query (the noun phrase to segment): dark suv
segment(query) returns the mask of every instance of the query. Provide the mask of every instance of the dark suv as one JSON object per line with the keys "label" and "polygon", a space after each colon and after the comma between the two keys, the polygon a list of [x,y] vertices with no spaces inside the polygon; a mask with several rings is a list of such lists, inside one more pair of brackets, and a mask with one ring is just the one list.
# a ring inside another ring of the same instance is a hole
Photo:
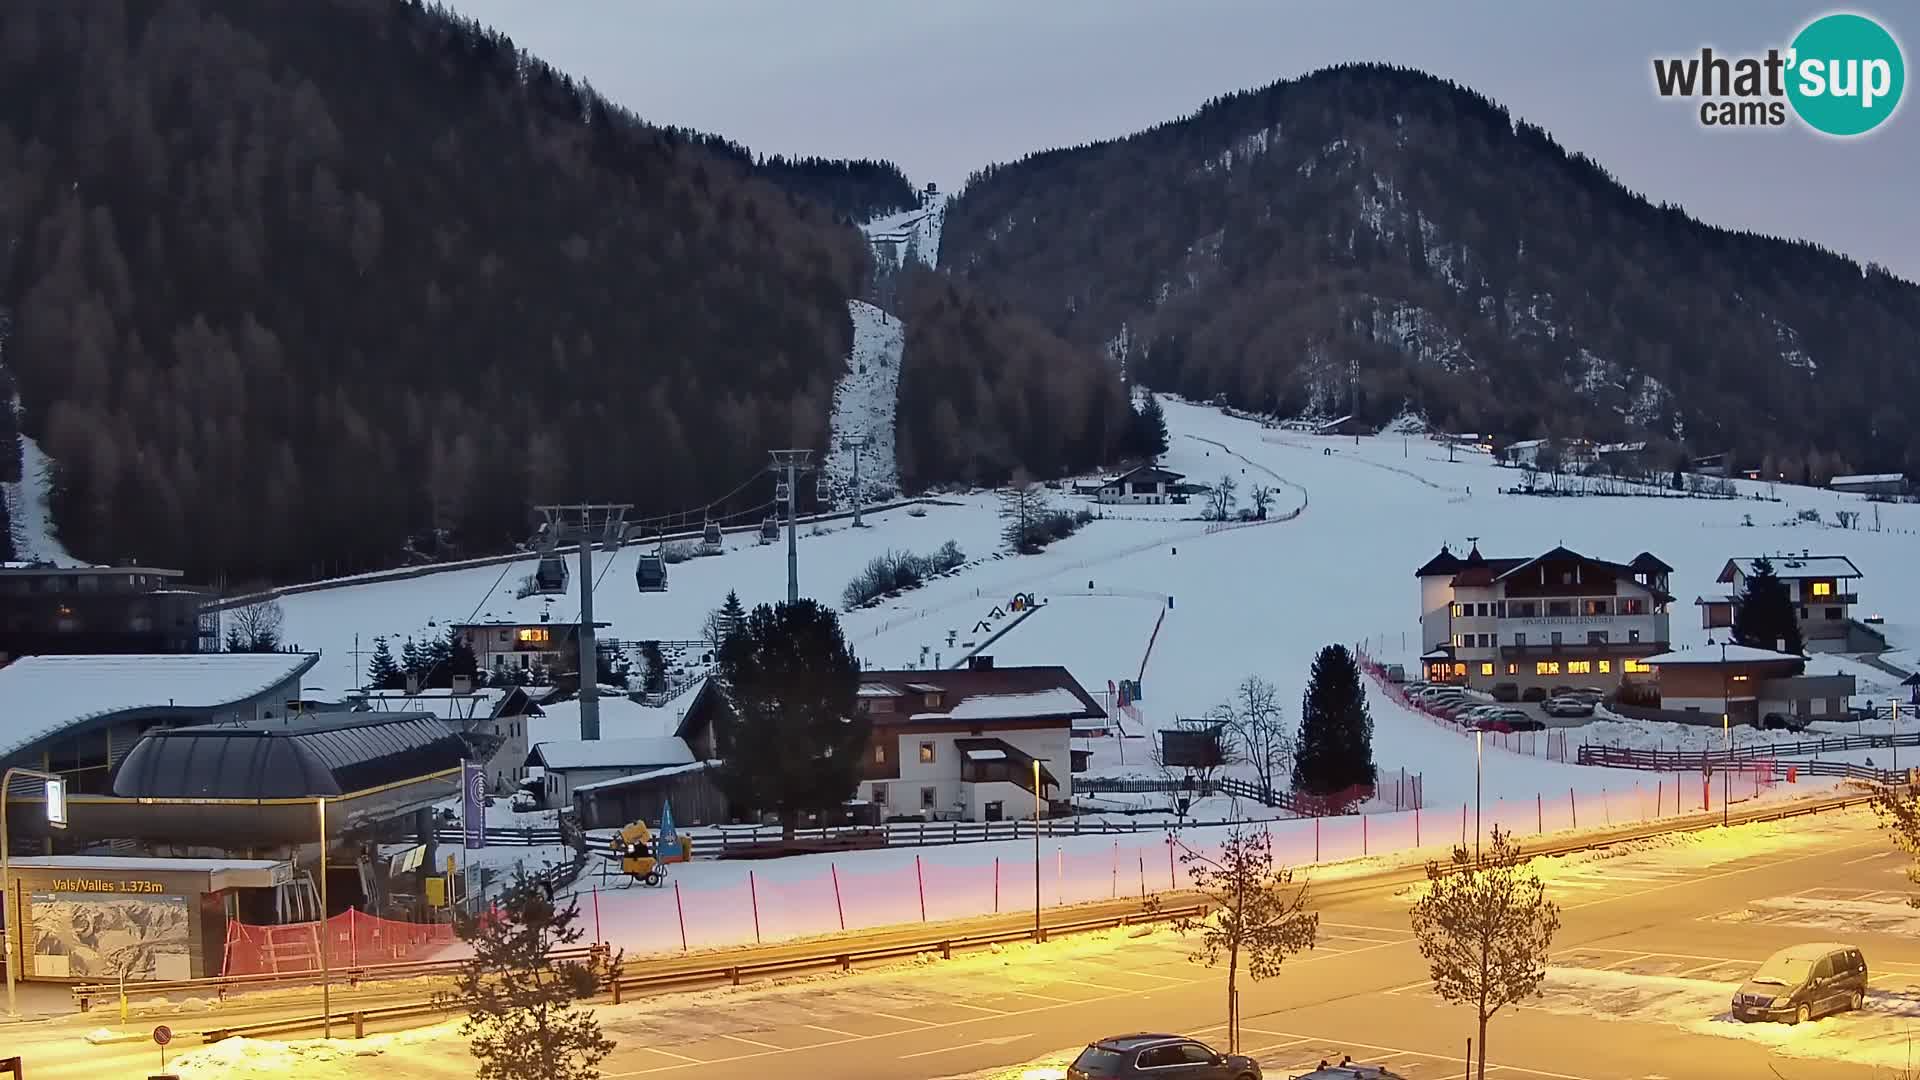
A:
{"label": "dark suv", "polygon": [[1790,947],[1773,954],[1733,997],[1730,1012],[1740,1020],[1783,1020],[1797,1024],[1829,1013],[1861,1008],[1869,976],[1863,955],[1857,947],[1842,944],[1818,943]]}
{"label": "dark suv", "polygon": [[1261,1080],[1262,1072],[1256,1060],[1240,1055],[1222,1055],[1196,1040],[1171,1034],[1138,1033],[1102,1039],[1086,1047],[1066,1071],[1069,1080]]}

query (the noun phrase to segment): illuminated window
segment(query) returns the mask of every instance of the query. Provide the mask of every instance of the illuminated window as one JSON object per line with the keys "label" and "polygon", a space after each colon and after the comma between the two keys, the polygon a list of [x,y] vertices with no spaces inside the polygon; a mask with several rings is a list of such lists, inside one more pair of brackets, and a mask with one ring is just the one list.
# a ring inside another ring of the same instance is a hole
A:
{"label": "illuminated window", "polygon": [[542,627],[533,627],[531,628],[523,628],[518,631],[518,640],[523,643],[536,644],[543,644],[550,641],[550,629]]}
{"label": "illuminated window", "polygon": [[1516,675],[1518,672],[1518,664],[1510,662],[1506,667],[1506,674],[1511,675]]}
{"label": "illuminated window", "polygon": [[1556,661],[1536,661],[1536,675],[1556,675],[1560,673],[1560,664]]}
{"label": "illuminated window", "polygon": [[885,748],[884,744],[876,742],[873,748],[873,759],[875,764],[885,764],[886,760]]}
{"label": "illuminated window", "polygon": [[1813,595],[1816,597],[1823,597],[1832,595],[1833,591],[1833,585],[1828,582],[1815,582],[1813,585]]}
{"label": "illuminated window", "polygon": [[1482,663],[1480,666],[1480,674],[1483,676],[1490,676],[1494,674],[1495,670],[1494,664],[1490,663]]}
{"label": "illuminated window", "polygon": [[1458,676],[1464,676],[1467,672],[1467,666],[1463,663],[1458,663],[1454,665],[1454,674]]}
{"label": "illuminated window", "polygon": [[1456,634],[1451,637],[1451,645],[1456,648],[1463,647],[1463,639],[1462,635]]}
{"label": "illuminated window", "polygon": [[924,741],[919,744],[919,750],[918,755],[920,763],[934,763],[936,758],[934,743]]}
{"label": "illuminated window", "polygon": [[1598,661],[1598,671],[1603,674],[1612,672],[1612,664],[1610,660],[1603,660]]}
{"label": "illuminated window", "polygon": [[1651,667],[1642,661],[1629,659],[1623,662],[1623,671],[1626,673],[1646,673],[1651,671]]}
{"label": "illuminated window", "polygon": [[1732,681],[1737,682],[1744,682],[1749,681],[1750,676],[1746,674],[1736,674],[1732,676]]}
{"label": "illuminated window", "polygon": [[1451,605],[1451,612],[1452,616],[1457,618],[1464,617],[1465,607],[1462,603],[1455,603]]}
{"label": "illuminated window", "polygon": [[1567,661],[1566,668],[1567,674],[1591,674],[1592,670],[1592,662],[1583,660]]}

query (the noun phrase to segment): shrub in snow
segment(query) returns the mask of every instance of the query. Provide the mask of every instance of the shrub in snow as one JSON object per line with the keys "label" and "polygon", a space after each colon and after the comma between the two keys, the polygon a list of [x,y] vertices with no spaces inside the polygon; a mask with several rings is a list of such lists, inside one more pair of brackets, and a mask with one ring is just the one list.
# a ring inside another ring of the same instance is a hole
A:
{"label": "shrub in snow", "polygon": [[918,587],[931,578],[949,572],[964,563],[965,555],[954,541],[949,540],[940,549],[929,555],[889,551],[873,558],[868,564],[846,587],[843,593],[843,606],[849,610],[865,605],[878,598]]}

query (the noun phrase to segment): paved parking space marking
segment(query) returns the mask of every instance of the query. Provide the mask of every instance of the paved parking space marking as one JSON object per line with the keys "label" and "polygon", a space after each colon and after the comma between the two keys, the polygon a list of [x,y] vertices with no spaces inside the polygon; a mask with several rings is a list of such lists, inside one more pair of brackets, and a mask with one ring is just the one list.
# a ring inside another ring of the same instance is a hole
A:
{"label": "paved parking space marking", "polygon": [[921,1020],[873,1010],[869,1015],[884,1019],[926,1027],[939,1026],[937,1022]]}
{"label": "paved parking space marking", "polygon": [[[1330,1039],[1324,1037],[1258,1029],[1264,1034],[1295,1039],[1297,1046],[1299,1042],[1321,1042],[1331,1046],[1345,1047],[1347,1052],[1356,1049],[1418,1059],[1420,1063],[1431,1061],[1463,1066],[1467,1064],[1464,1058],[1385,1045]],[[1533,1069],[1515,1065],[1489,1063],[1485,1066],[1488,1071],[1499,1070],[1520,1075],[1549,1078],[1553,1080],[1594,1080],[1580,1075]],[[1320,1060],[1319,1056],[1313,1056],[1297,1062],[1290,1061],[1280,1068],[1284,1070],[1312,1067]],[[1243,1025],[1241,1030],[1256,1030]]]}
{"label": "paved parking space marking", "polygon": [[772,1050],[783,1050],[788,1048],[735,1035],[721,1033],[718,1037],[727,1039],[761,1049]]}
{"label": "paved parking space marking", "polygon": [[819,1024],[805,1024],[803,1026],[841,1038],[848,1039],[855,1039],[861,1037],[853,1033]]}
{"label": "paved parking space marking", "polygon": [[1611,970],[1623,965],[1630,964],[1636,961],[1646,959],[1653,955],[1649,953],[1637,953],[1607,963],[1602,966],[1601,970]]}
{"label": "paved parking space marking", "polygon": [[1877,859],[1889,857],[1899,853],[1890,851],[1882,851],[1842,862],[1842,865],[1851,866],[1871,861]]}

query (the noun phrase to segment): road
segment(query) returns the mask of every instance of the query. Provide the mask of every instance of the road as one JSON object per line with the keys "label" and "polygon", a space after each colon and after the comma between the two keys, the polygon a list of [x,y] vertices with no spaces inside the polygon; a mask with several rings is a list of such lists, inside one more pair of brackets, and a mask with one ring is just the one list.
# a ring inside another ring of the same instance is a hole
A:
{"label": "road", "polygon": [[[1799,1080],[1883,1076],[1871,1063],[1904,1063],[1905,1022],[1920,1015],[1920,913],[1906,906],[1902,865],[1864,812],[1824,814],[1535,862],[1564,913],[1545,996],[1497,1015],[1490,1030],[1490,1075],[1511,1080],[1640,1080],[1772,1077]],[[817,974],[774,985],[671,995],[595,1010],[618,1047],[601,1068],[608,1078],[822,1076],[858,1080],[962,1076],[1043,1077],[1094,1036],[1136,1030],[1177,1030],[1223,1044],[1224,978],[1187,960],[1190,943],[1164,929],[1099,935],[846,975]],[[1287,962],[1279,978],[1242,986],[1243,1044],[1275,1076],[1344,1054],[1385,1064],[1413,1079],[1462,1076],[1472,1014],[1434,999],[1406,923],[1410,886],[1391,880],[1328,883],[1313,905],[1323,919],[1317,948]],[[1836,937],[1861,945],[1874,975],[1867,1011],[1801,1026],[1741,1025],[1721,1019],[1734,984],[1775,948]],[[341,1043],[333,1055],[304,1051],[286,1068],[322,1079],[380,1065],[419,1080],[472,1076],[475,1064],[448,1027],[401,1037],[412,1042]],[[65,1042],[28,1047],[31,1076],[98,1080],[145,1075],[158,1061],[151,1045],[88,1046],[73,1031]],[[251,1074],[218,1059],[184,1076],[276,1075],[270,1061]]]}

